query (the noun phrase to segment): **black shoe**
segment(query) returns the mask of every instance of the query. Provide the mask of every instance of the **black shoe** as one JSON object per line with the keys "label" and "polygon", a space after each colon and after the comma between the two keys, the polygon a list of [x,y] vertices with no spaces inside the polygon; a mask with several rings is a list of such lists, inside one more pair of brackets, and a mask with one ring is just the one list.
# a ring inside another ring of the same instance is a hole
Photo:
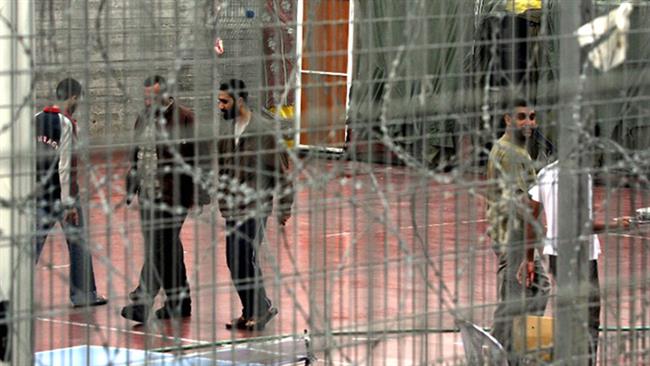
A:
{"label": "black shoe", "polygon": [[128,299],[133,302],[138,302],[141,297],[141,294],[139,290],[137,289],[128,294]]}
{"label": "black shoe", "polygon": [[242,317],[244,316],[239,316],[241,317],[234,319],[230,322],[225,324],[226,329],[230,330],[234,328],[236,329],[243,330],[248,330],[247,326],[246,328],[246,323],[247,323],[249,319]]}
{"label": "black shoe", "polygon": [[274,317],[278,314],[278,310],[274,307],[270,307],[266,313],[262,315],[255,318],[251,318],[246,324],[246,329],[253,331],[260,330],[264,330],[267,323]]}
{"label": "black shoe", "polygon": [[108,303],[107,299],[101,296],[97,296],[92,300],[87,302],[83,302],[75,303],[72,304],[73,308],[91,307],[104,305]]}
{"label": "black shoe", "polygon": [[135,321],[140,323],[144,323],[147,321],[149,308],[147,306],[139,304],[130,304],[121,309],[121,316],[127,319]]}
{"label": "black shoe", "polygon": [[161,319],[180,318],[191,317],[191,301],[184,301],[179,305],[172,305],[167,303],[159,309],[155,311],[156,318]]}
{"label": "black shoe", "polygon": [[7,362],[11,361],[11,347],[9,327],[9,301],[0,301],[0,361]]}
{"label": "black shoe", "polygon": [[129,299],[132,302],[138,303],[143,301],[149,299],[149,297],[139,284],[133,291],[129,292]]}

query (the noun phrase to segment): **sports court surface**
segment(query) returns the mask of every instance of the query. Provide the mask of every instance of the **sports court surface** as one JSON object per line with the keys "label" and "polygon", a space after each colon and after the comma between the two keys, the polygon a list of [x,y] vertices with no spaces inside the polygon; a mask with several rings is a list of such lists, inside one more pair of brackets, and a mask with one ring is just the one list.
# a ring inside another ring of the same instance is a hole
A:
{"label": "sports court surface", "polygon": [[[238,302],[225,261],[224,223],[217,210],[208,207],[187,219],[182,234],[193,300],[193,316],[180,321],[152,321],[144,327],[119,317],[120,308],[127,303],[126,295],[134,286],[143,257],[137,205],[123,206],[125,155],[97,153],[93,156],[91,189],[88,221],[99,293],[109,297],[109,306],[85,309],[71,309],[67,297],[68,256],[61,234],[52,235],[38,265],[35,280],[36,352],[60,350],[36,356],[43,366],[56,357],[96,357],[112,357],[115,362],[127,356],[128,347],[133,363],[145,356],[138,349],[170,355],[199,355],[205,359],[240,363],[276,364],[297,361],[308,354],[307,340],[316,356],[344,364],[417,364],[424,360],[450,364],[463,358],[463,346],[454,324],[454,314],[470,314],[475,323],[489,328],[496,296],[495,256],[483,235],[485,228],[481,177],[468,174],[443,176],[449,183],[440,183],[403,167],[306,157],[297,165],[300,175],[293,216],[283,233],[271,220],[261,257],[268,292],[281,313],[262,332],[226,331],[224,323],[239,315]],[[647,326],[650,322],[648,282],[648,230],[638,230],[630,233],[603,235],[600,276],[603,293],[601,360],[616,364],[609,354],[629,360],[648,360],[645,352],[621,352],[620,347],[630,347],[630,351],[648,348]],[[634,207],[650,206],[649,191],[631,186],[594,190],[598,218],[632,214]],[[102,347],[66,349],[85,345]],[[310,331],[312,339],[304,337],[305,329]],[[552,306],[546,310],[552,316]]]}

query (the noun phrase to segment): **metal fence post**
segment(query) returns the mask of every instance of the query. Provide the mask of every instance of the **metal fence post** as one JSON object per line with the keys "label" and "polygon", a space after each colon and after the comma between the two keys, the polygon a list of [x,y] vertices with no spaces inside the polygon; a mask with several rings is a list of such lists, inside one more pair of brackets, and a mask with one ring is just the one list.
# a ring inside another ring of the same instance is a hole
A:
{"label": "metal fence post", "polygon": [[557,291],[555,339],[555,360],[560,364],[587,365],[588,345],[587,311],[588,297],[588,283],[587,274],[589,241],[585,239],[586,224],[589,220],[588,209],[588,178],[585,154],[582,149],[581,126],[585,122],[581,113],[582,94],[581,59],[579,46],[573,34],[581,22],[582,7],[580,1],[562,1],[559,5],[560,39],[560,75],[559,92],[560,108],[559,121],[560,125],[559,150],[560,167],[559,190],[559,231],[557,281]]}
{"label": "metal fence post", "polygon": [[4,131],[0,134],[0,195],[4,203],[0,209],[0,257],[2,261],[0,277],[1,296],[7,296],[11,303],[10,314],[11,323],[12,365],[33,365],[33,352],[34,346],[32,310],[33,267],[31,245],[32,222],[29,201],[24,201],[32,188],[32,156],[31,119],[33,94],[31,86],[32,70],[31,38],[33,23],[33,10],[31,1],[1,1],[0,9],[3,20],[0,26],[0,37],[2,45],[0,81],[0,95],[3,102],[1,123]]}

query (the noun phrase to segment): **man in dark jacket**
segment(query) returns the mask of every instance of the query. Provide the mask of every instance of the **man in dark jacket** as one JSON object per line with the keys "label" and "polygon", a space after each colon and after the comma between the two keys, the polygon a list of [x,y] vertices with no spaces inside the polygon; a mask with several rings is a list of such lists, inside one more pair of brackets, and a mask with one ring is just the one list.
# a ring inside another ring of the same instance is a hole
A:
{"label": "man in dark jacket", "polygon": [[290,216],[294,193],[289,175],[289,164],[286,148],[277,142],[279,137],[275,132],[275,127],[261,116],[251,111],[247,105],[248,93],[243,81],[234,79],[221,85],[218,97],[218,106],[226,121],[225,128],[217,143],[220,182],[219,207],[226,221],[227,236],[226,241],[227,261],[229,269],[243,307],[242,316],[225,325],[229,329],[261,330],[277,313],[266,294],[257,255],[259,246],[263,239],[267,219],[272,211],[274,196],[280,202],[277,206],[279,224],[284,226]]}
{"label": "man in dark jacket", "polygon": [[191,110],[181,105],[167,94],[167,84],[163,77],[157,75],[147,78],[144,83],[145,108],[135,122],[135,147],[131,156],[131,167],[127,177],[127,204],[136,193],[139,199],[142,230],[145,243],[145,259],[141,270],[138,287],[128,296],[133,302],[122,309],[121,316],[139,322],[145,322],[155,297],[162,287],[166,295],[165,305],[154,313],[158,319],[188,317],[191,313],[191,299],[180,233],[189,209],[194,203],[196,170],[199,159],[208,155],[203,151],[197,151],[201,147],[191,138],[194,134],[194,116]]}
{"label": "man in dark jacket", "polygon": [[36,224],[36,234],[34,240],[35,251],[34,260],[38,261],[49,232],[58,220],[64,229],[70,258],[70,298],[74,307],[105,305],[108,301],[97,294],[91,255],[83,236],[83,212],[79,201],[75,149],[77,134],[76,122],[72,117],[82,93],[81,83],[68,77],[59,83],[56,90],[57,99],[63,103],[61,107],[54,105],[46,107],[34,116],[34,126],[36,139],[37,167],[36,173],[38,190]]}

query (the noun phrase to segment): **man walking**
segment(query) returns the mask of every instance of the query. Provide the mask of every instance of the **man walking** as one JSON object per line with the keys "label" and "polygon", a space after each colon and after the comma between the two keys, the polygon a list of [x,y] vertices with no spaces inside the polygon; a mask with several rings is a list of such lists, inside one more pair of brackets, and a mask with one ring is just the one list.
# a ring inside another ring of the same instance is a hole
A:
{"label": "man walking", "polygon": [[157,319],[188,317],[191,315],[191,298],[180,233],[189,209],[195,202],[195,169],[201,157],[207,158],[193,140],[194,116],[191,110],[179,104],[168,93],[166,80],[161,76],[155,75],[144,80],[145,109],[135,121],[135,147],[131,157],[131,167],[127,177],[127,204],[136,193],[139,199],[141,224],[145,244],[145,258],[140,274],[138,287],[128,295],[132,303],[123,308],[121,314],[125,318],[143,323],[148,319],[149,311],[158,292],[163,289],[166,295],[165,305],[154,313]]}
{"label": "man walking", "polygon": [[537,179],[532,160],[525,149],[527,139],[531,137],[536,126],[535,113],[524,100],[515,100],[507,106],[503,117],[506,124],[506,131],[490,150],[487,170],[488,186],[487,205],[488,234],[492,240],[498,259],[498,304],[494,314],[494,322],[492,333],[508,352],[512,349],[512,323],[514,317],[528,314],[543,315],[548,298],[549,282],[539,257],[535,255],[536,235],[534,225],[537,219],[537,206],[532,203],[527,192]]}
{"label": "man walking", "polygon": [[76,144],[77,136],[77,126],[73,116],[82,93],[81,83],[71,78],[67,78],[58,83],[56,90],[57,99],[62,103],[62,107],[55,105],[45,107],[43,111],[36,114],[34,118],[34,126],[36,134],[37,169],[36,173],[38,190],[36,222],[35,251],[34,259],[37,263],[48,235],[55,223],[59,222],[64,230],[70,258],[70,297],[73,307],[96,306],[106,304],[107,300],[97,294],[91,255],[83,235],[84,221],[83,213],[78,195]]}
{"label": "man walking", "polygon": [[287,153],[277,140],[273,125],[248,107],[248,94],[245,83],[240,80],[233,79],[228,82],[221,84],[218,96],[218,107],[227,123],[224,136],[219,139],[217,146],[219,157],[220,196],[219,207],[226,221],[227,236],[226,241],[226,251],[228,267],[242,305],[242,316],[225,325],[227,329],[261,330],[277,313],[266,293],[258,260],[258,247],[262,242],[268,217],[272,212],[274,196],[278,201],[277,209],[279,225],[285,225],[290,216],[293,199],[292,183],[289,177],[289,163]]}

